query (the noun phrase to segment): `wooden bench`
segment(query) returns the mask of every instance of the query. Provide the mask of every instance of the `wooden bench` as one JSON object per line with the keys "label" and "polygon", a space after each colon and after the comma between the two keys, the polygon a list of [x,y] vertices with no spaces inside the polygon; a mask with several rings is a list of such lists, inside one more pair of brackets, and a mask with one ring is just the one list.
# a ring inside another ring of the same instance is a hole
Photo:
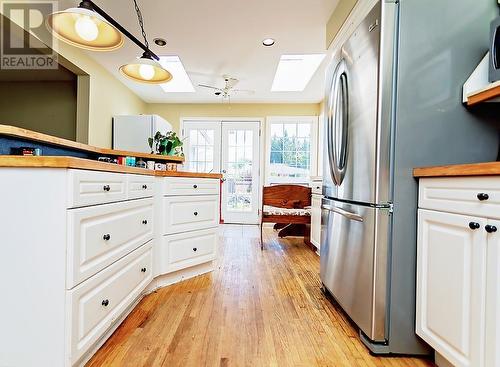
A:
{"label": "wooden bench", "polygon": [[[286,225],[279,233],[280,238],[291,234],[304,235],[306,244],[309,238],[311,218],[310,212],[311,200],[311,188],[298,185],[276,185],[274,186],[267,186],[263,188],[262,212],[260,228],[261,232],[261,251],[263,248],[263,223],[276,223],[275,228],[280,228]],[[292,225],[296,225],[295,232],[289,228]]]}

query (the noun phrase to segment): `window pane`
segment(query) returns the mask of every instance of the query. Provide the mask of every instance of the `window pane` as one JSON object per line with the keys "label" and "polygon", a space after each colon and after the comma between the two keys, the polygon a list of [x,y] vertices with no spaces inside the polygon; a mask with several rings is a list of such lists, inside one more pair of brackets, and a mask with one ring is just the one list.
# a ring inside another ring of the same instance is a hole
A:
{"label": "window pane", "polygon": [[231,146],[235,146],[237,145],[236,140],[236,131],[232,130],[228,132],[228,144]]}
{"label": "window pane", "polygon": [[243,130],[237,130],[237,144],[240,145],[244,145],[245,141],[245,131]]}
{"label": "window pane", "polygon": [[279,151],[283,150],[283,138],[277,137],[271,137],[271,150],[274,151]]}
{"label": "window pane", "polygon": [[297,124],[298,133],[298,137],[305,137],[309,138],[310,137],[310,133],[311,125],[308,123]]}
{"label": "window pane", "polygon": [[271,137],[283,137],[283,124],[276,123],[272,123],[271,126]]}
{"label": "window pane", "polygon": [[197,134],[198,134],[197,130],[190,130],[189,133],[189,143],[192,145],[196,145],[198,143]]}
{"label": "window pane", "polygon": [[270,183],[283,183],[294,182],[299,183],[306,182],[310,174],[311,144],[312,123],[299,121],[295,123],[290,122],[284,123],[271,123],[269,141],[270,147],[269,168]]}
{"label": "window pane", "polygon": [[294,151],[296,148],[296,138],[294,137],[284,137],[283,146],[283,150],[288,151]]}
{"label": "window pane", "polygon": [[284,136],[288,136],[293,137],[297,136],[297,124],[285,124],[284,127]]}
{"label": "window pane", "polygon": [[243,143],[247,146],[252,146],[253,140],[253,132],[251,130],[247,130],[245,133],[245,143]]}

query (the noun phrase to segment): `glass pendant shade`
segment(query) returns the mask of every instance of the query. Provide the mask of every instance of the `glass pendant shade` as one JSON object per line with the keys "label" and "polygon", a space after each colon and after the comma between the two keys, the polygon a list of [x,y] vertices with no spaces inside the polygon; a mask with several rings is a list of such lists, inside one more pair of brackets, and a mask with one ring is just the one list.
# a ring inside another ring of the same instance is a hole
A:
{"label": "glass pendant shade", "polygon": [[80,8],[72,8],[51,14],[46,21],[46,25],[52,32],[55,37],[67,43],[80,48],[95,51],[108,51],[117,49],[124,44],[122,33],[109,23],[101,16],[92,10]]}
{"label": "glass pendant shade", "polygon": [[127,64],[120,67],[120,72],[125,76],[135,81],[144,83],[155,84],[160,84],[168,82],[172,79],[171,73],[166,70],[156,61],[145,55],[141,57],[136,59],[130,63]]}

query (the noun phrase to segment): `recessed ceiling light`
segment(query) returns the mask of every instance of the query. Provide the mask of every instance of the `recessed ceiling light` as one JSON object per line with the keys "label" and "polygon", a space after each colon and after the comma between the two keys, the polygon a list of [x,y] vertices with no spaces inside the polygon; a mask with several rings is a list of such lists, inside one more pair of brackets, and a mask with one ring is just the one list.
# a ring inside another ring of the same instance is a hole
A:
{"label": "recessed ceiling light", "polygon": [[275,44],[275,40],[271,38],[267,38],[262,41],[262,44],[267,47],[273,46]]}
{"label": "recessed ceiling light", "polygon": [[160,56],[159,63],[167,70],[172,74],[173,78],[169,83],[162,84],[160,85],[163,90],[168,93],[175,93],[192,92],[196,92],[187,73],[179,57],[177,56]]}
{"label": "recessed ceiling light", "polygon": [[282,55],[279,62],[272,86],[271,91],[303,91],[309,82],[326,55],[324,54],[305,54],[303,55]]}
{"label": "recessed ceiling light", "polygon": [[168,43],[167,42],[165,39],[161,38],[154,38],[154,40],[153,40],[156,45],[164,47],[162,46],[164,46]]}

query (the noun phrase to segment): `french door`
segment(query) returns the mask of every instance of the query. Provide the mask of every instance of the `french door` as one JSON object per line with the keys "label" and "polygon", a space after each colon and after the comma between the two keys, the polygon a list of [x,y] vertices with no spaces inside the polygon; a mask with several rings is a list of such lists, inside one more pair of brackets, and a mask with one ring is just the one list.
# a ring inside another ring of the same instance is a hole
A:
{"label": "french door", "polygon": [[260,125],[259,121],[184,121],[183,130],[187,168],[191,171],[204,172],[221,172],[223,177],[221,204],[221,215],[224,223],[258,224],[259,196],[259,163]]}

